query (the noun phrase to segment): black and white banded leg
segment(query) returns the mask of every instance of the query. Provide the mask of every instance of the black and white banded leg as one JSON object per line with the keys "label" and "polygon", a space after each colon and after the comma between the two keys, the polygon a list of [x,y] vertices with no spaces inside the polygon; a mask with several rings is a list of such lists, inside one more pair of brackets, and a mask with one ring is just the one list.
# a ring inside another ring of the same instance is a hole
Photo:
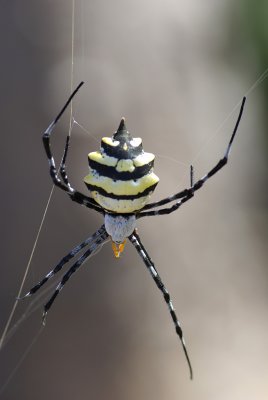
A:
{"label": "black and white banded leg", "polygon": [[66,140],[66,142],[62,159],[60,166],[60,172],[62,179],[66,186],[67,185],[73,192],[74,190],[71,186],[70,181],[69,183],[68,177],[66,171],[66,162],[67,154],[69,149],[70,141],[70,137],[71,136],[67,135]]}
{"label": "black and white banded leg", "polygon": [[42,320],[43,325],[45,325],[46,319],[46,317],[48,312],[55,300],[58,295],[63,288],[66,283],[69,279],[82,265],[86,260],[88,258],[100,248],[100,247],[107,239],[109,237],[105,229],[104,230],[100,236],[91,244],[89,249],[76,261],[62,278],[60,282],[57,286],[54,293],[53,294],[47,303],[45,304],[44,309]]}
{"label": "black and white banded leg", "polygon": [[190,167],[190,186],[193,187],[194,183],[194,169],[192,165]]}
{"label": "black and white banded leg", "polygon": [[[97,202],[92,198],[89,198],[81,193],[72,188],[72,187],[69,181],[66,170],[66,160],[70,144],[70,137],[71,136],[67,135],[66,140],[66,142],[62,159],[60,165],[60,174],[64,183],[65,183],[73,194],[74,195],[70,195],[71,199],[77,202],[89,207],[90,208],[92,208],[91,205],[98,209],[99,212],[101,212],[101,208]],[[86,205],[88,200],[90,200],[90,206]]]}
{"label": "black and white banded leg", "polygon": [[80,244],[73,248],[68,254],[63,257],[60,261],[49,273],[45,275],[45,277],[27,292],[23,297],[19,298],[19,300],[22,300],[33,295],[34,294],[49,280],[53,277],[73,258],[85,247],[88,245],[92,246],[98,239],[99,237],[105,233],[105,228],[103,224],[102,227],[96,232]]}
{"label": "black and white banded leg", "polygon": [[50,138],[52,131],[77,92],[83,84],[83,82],[81,82],[71,95],[62,109],[53,122],[49,126],[46,130],[43,135],[43,142],[46,153],[48,159],[50,170],[50,174],[54,184],[58,187],[67,192],[71,199],[76,202],[103,214],[103,210],[96,203],[93,199],[76,190],[72,188],[68,180],[65,169],[65,162],[68,150],[69,142],[68,135],[66,142],[63,158],[60,167],[60,171],[63,181],[59,178],[57,172],[54,159],[52,153],[50,143]]}
{"label": "black and white banded leg", "polygon": [[170,207],[162,209],[158,211],[143,211],[138,215],[138,219],[139,218],[147,216],[160,215],[168,214],[176,210],[184,203],[189,200],[193,197],[195,191],[199,190],[209,178],[210,178],[215,174],[222,168],[227,164],[232,144],[238,129],[239,124],[241,120],[246,100],[246,97],[243,97],[238,117],[231,137],[226,150],[223,158],[219,160],[217,164],[204,176],[195,183],[194,182],[193,174],[193,170],[191,166],[191,187],[184,190],[173,195],[163,199],[157,202],[146,204],[142,210],[150,210],[154,208],[159,207],[174,201],[178,199],[183,199]]}
{"label": "black and white banded leg", "polygon": [[190,360],[188,354],[182,330],[174,309],[170,296],[170,295],[162,281],[155,267],[153,262],[142,244],[139,236],[136,231],[129,236],[129,239],[134,246],[141,257],[154,280],[157,286],[163,294],[164,299],[167,304],[173,321],[175,326],[176,332],[180,338],[186,359],[189,367],[190,373],[190,378],[193,379],[193,372]]}

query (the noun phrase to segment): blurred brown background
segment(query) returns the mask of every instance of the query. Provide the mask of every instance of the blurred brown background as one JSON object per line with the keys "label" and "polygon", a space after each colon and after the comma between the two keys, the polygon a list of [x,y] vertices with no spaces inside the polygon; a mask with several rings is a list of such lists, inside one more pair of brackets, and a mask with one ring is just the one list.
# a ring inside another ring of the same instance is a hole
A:
{"label": "blurred brown background", "polygon": [[[46,326],[2,393],[2,399],[89,399],[130,400],[134,399],[263,400],[268,396],[268,351],[267,186],[267,119],[268,79],[250,93],[229,164],[182,208],[171,216],[144,219],[138,224],[140,234],[171,294],[183,327],[195,374],[194,382],[189,381],[186,362],[166,306],[161,295],[132,246],[128,244],[121,260],[115,260],[109,243],[78,272],[66,286],[49,313]],[[123,114],[127,119],[127,125],[133,136],[142,136],[145,150],[157,154],[156,171],[161,180],[153,199],[159,199],[189,184],[189,164],[194,163],[196,178],[203,175],[223,155],[239,110],[232,114],[219,132],[219,126],[268,65],[267,2],[241,1],[147,0],[81,1],[75,2],[74,83],[86,82],[74,101],[74,118],[91,133],[74,126],[68,171],[74,186],[86,192],[82,179],[87,173],[87,153],[98,148],[101,137],[113,134]],[[51,188],[47,162],[41,143],[41,134],[62,106],[70,93],[72,1],[2,0],[0,4],[1,78],[1,292],[1,330],[8,318],[24,272]],[[59,190],[55,190],[25,286],[24,292],[49,271],[62,256],[96,230],[102,222],[98,215],[73,203]],[[41,305],[17,330],[0,354],[0,383],[2,387],[39,331],[42,311]],[[60,157],[68,125],[68,111],[52,137],[55,155]],[[12,326],[22,316],[31,300],[19,304]]]}

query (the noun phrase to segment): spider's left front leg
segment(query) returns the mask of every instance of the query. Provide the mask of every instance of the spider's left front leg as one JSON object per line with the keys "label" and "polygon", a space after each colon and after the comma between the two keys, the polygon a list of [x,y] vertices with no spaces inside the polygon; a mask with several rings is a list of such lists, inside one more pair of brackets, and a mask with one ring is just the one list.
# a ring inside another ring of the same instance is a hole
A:
{"label": "spider's left front leg", "polygon": [[[73,190],[65,182],[63,183],[58,176],[53,155],[51,150],[50,139],[52,133],[57,123],[60,119],[68,106],[71,102],[73,98],[83,84],[85,82],[81,82],[75,90],[68,99],[66,103],[61,110],[57,116],[48,127],[43,135],[43,143],[48,160],[50,169],[50,174],[54,184],[63,190],[67,192],[72,192]],[[66,158],[68,149],[68,139],[65,146],[63,159]],[[62,166],[63,160],[61,163],[61,168]]]}
{"label": "spider's left front leg", "polygon": [[66,170],[66,161],[70,144],[70,137],[71,136],[67,135],[66,140],[63,156],[61,161],[59,170],[63,181],[68,187],[71,193],[68,192],[70,196],[70,198],[74,201],[84,205],[97,211],[103,213],[102,209],[101,208],[96,201],[92,198],[90,198],[79,192],[72,187],[69,181],[68,176]]}
{"label": "spider's left front leg", "polygon": [[60,165],[60,173],[63,181],[71,190],[75,190],[71,187],[71,185],[68,178],[66,170],[66,160],[69,148],[70,142],[70,135],[67,135],[66,140],[63,156]]}
{"label": "spider's left front leg", "polygon": [[50,139],[52,133],[57,123],[70,103],[77,92],[83,84],[83,82],[81,82],[71,95],[62,109],[54,120],[49,126],[46,130],[43,135],[43,142],[45,150],[47,156],[50,169],[50,173],[53,183],[58,187],[68,193],[68,194],[72,200],[89,208],[93,209],[98,212],[103,213],[102,209],[96,203],[93,199],[74,189],[69,182],[65,169],[65,163],[67,155],[69,144],[69,135],[67,138],[64,151],[63,157],[60,166],[60,171],[63,181],[59,178],[56,167],[53,155],[51,150]]}
{"label": "spider's left front leg", "polygon": [[181,341],[186,359],[189,367],[190,373],[190,378],[193,379],[193,372],[191,364],[186,347],[186,346],[181,326],[179,322],[174,308],[171,300],[170,295],[162,281],[155,267],[153,262],[148,254],[146,250],[141,242],[140,237],[135,230],[129,237],[129,239],[134,246],[141,257],[160,291],[162,292],[164,299],[167,304],[173,321],[175,326],[176,332],[179,337]]}

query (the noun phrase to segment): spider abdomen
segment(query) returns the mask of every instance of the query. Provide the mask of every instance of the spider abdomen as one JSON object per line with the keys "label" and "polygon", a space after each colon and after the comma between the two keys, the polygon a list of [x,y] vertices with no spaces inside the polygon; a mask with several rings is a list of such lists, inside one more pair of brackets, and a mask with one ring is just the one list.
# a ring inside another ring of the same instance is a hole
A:
{"label": "spider abdomen", "polygon": [[122,119],[118,129],[112,138],[106,137],[102,138],[100,151],[89,153],[88,157],[89,165],[89,174],[83,179],[95,201],[105,209],[118,213],[129,213],[137,211],[144,207],[160,179],[153,173],[154,160],[155,156],[151,153],[144,152],[142,146],[142,142],[140,138],[133,138],[126,129],[124,119]]}

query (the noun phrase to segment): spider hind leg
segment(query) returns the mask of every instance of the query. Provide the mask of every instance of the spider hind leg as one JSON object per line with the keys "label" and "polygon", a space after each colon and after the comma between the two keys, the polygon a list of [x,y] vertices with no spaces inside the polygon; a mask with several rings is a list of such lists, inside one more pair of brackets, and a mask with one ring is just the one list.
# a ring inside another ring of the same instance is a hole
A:
{"label": "spider hind leg", "polygon": [[64,266],[66,264],[79,253],[82,249],[88,245],[92,245],[105,230],[104,225],[102,225],[102,227],[96,232],[91,236],[81,243],[73,248],[69,253],[65,255],[55,267],[49,272],[44,277],[23,296],[18,298],[18,300],[24,300],[24,299],[33,295],[49,280],[60,271]]}
{"label": "spider hind leg", "polygon": [[162,281],[155,267],[153,262],[148,254],[146,250],[141,242],[140,238],[136,231],[129,236],[129,239],[136,249],[138,253],[141,257],[146,266],[154,280],[157,286],[162,293],[165,301],[168,306],[172,319],[174,323],[176,332],[180,339],[183,349],[188,365],[190,373],[190,379],[193,379],[193,372],[190,360],[186,346],[181,326],[179,322],[172,303],[170,295],[168,291]]}
{"label": "spider hind leg", "polygon": [[105,242],[108,237],[108,235],[104,227],[102,226],[98,231],[100,234],[97,239],[91,244],[89,249],[75,262],[62,278],[60,282],[57,286],[53,294],[47,303],[45,304],[42,319],[42,324],[45,325],[46,321],[46,317],[49,310],[62,289],[66,283],[70,278],[83,264],[87,259],[88,258],[99,249],[101,245]]}

